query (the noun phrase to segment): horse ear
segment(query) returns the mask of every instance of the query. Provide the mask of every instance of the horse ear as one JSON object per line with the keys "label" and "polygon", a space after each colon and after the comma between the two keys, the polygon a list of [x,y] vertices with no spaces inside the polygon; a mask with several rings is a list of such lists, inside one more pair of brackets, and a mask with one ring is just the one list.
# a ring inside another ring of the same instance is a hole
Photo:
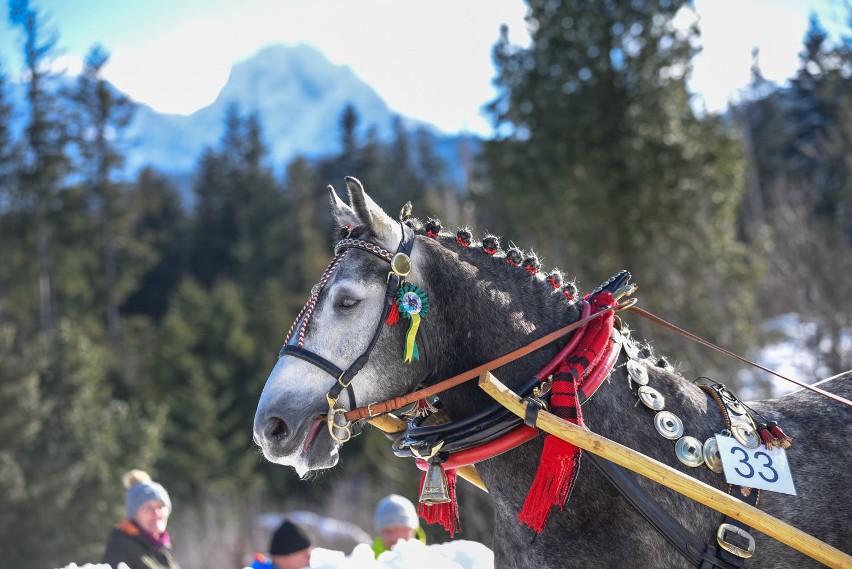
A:
{"label": "horse ear", "polygon": [[327,189],[329,194],[330,206],[332,215],[338,228],[354,227],[361,224],[355,212],[345,203],[340,199],[331,185],[327,185]]}
{"label": "horse ear", "polygon": [[349,193],[350,202],[354,211],[363,224],[367,225],[371,231],[378,239],[393,242],[399,239],[397,232],[398,224],[375,203],[365,192],[359,180],[348,175],[345,179]]}

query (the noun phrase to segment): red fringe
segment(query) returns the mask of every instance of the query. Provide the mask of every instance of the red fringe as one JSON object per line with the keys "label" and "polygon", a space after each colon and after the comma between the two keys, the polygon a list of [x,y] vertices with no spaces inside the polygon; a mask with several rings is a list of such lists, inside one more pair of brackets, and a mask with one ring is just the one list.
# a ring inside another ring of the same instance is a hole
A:
{"label": "red fringe", "polygon": [[392,326],[398,322],[400,317],[399,309],[395,300],[393,302],[386,319],[386,323],[388,326]]}
{"label": "red fringe", "polygon": [[579,463],[580,449],[574,445],[549,434],[545,439],[544,447],[536,476],[528,493],[524,504],[518,516],[520,522],[532,528],[538,533],[544,529],[553,506],[558,506],[562,509],[570,493],[576,478]]}
{"label": "red fringe", "polygon": [[[418,515],[430,524],[437,523],[443,526],[445,530],[449,532],[451,538],[453,538],[455,533],[461,530],[460,525],[456,493],[457,469],[446,469],[448,492],[450,501],[442,504],[430,505],[418,503]],[[422,488],[425,481],[426,473],[424,470],[421,477],[419,492],[422,492]]]}
{"label": "red fringe", "polygon": [[775,421],[771,422],[769,427],[772,433],[775,437],[775,444],[780,447],[785,449],[790,447],[792,444],[792,438],[784,433]]}
{"label": "red fringe", "polygon": [[766,424],[761,424],[757,427],[759,428],[758,433],[767,450],[772,450],[774,445],[774,437],[770,432]]}

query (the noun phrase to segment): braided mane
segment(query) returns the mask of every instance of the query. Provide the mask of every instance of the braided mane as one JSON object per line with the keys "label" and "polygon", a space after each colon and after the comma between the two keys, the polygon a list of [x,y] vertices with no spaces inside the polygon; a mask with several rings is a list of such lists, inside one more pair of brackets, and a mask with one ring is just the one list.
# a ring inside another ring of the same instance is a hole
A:
{"label": "braided mane", "polygon": [[[427,218],[425,222],[415,218],[410,218],[404,222],[414,230],[415,234],[425,236],[438,242],[448,249],[467,255],[475,255],[480,259],[488,257],[514,275],[521,276],[526,273],[542,283],[548,285],[551,291],[560,291],[571,303],[578,298],[578,289],[574,281],[565,282],[563,272],[556,268],[546,275],[542,273],[540,259],[534,251],[525,252],[511,243],[508,249],[502,250],[499,237],[489,233],[480,241],[476,241],[473,236],[473,230],[469,227],[460,228],[455,235],[445,229],[437,218]],[[517,268],[524,272],[516,272]]]}

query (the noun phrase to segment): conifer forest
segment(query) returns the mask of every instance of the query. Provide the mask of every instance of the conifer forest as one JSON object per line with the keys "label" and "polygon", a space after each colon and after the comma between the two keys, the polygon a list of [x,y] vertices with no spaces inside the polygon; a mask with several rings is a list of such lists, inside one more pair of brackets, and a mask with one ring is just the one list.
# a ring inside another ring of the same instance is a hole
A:
{"label": "conifer forest", "polygon": [[[146,469],[170,491],[175,507],[169,529],[183,567],[240,568],[248,552],[266,547],[253,525],[260,512],[305,509],[357,523],[372,532],[372,506],[390,489],[416,499],[417,467],[392,455],[386,436],[372,429],[343,447],[341,466],[301,482],[291,469],[266,463],[252,441],[252,423],[258,398],[287,330],[332,256],[326,185],[342,189],[345,174],[359,178],[375,201],[392,213],[411,200],[415,216],[440,218],[447,230],[470,227],[476,240],[492,232],[541,258],[543,269],[560,268],[585,293],[621,268],[631,270],[642,307],[710,341],[751,358],[778,337],[762,323],[793,313],[813,331],[803,349],[816,364],[796,378],[808,383],[852,368],[852,31],[852,10],[844,38],[832,39],[814,18],[802,40],[799,71],[788,85],[765,81],[755,56],[750,87],[725,114],[706,113],[692,105],[687,83],[698,25],[679,31],[669,24],[684,0],[656,0],[642,3],[526,0],[533,43],[523,47],[511,43],[508,30],[494,30],[493,59],[498,96],[486,105],[497,135],[470,146],[463,181],[454,180],[424,133],[399,124],[389,141],[361,129],[357,110],[347,105],[338,116],[338,153],[272,164],[259,117],[233,104],[222,118],[220,140],[199,155],[191,181],[179,181],[151,167],[126,175],[122,137],[136,106],[101,77],[110,46],[93,45],[80,76],[58,75],[51,65],[62,30],[31,1],[12,0],[8,8],[24,70],[0,59],[0,566],[53,567],[99,560],[108,531],[123,516],[122,474],[132,468]],[[709,376],[757,397],[771,395],[779,381],[629,315],[627,323],[688,377]],[[459,484],[463,537],[490,545],[490,505],[481,491]],[[11,75],[25,77],[24,105],[11,103]],[[438,526],[426,528],[432,542],[449,539]]]}

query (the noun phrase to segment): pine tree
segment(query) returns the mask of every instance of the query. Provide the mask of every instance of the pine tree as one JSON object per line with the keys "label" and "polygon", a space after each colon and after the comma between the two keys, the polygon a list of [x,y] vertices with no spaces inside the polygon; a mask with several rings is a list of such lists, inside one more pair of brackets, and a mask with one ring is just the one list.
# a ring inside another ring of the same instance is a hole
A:
{"label": "pine tree", "polygon": [[164,415],[159,411],[150,416],[112,398],[105,382],[104,353],[88,340],[82,330],[63,320],[57,327],[20,352],[15,351],[9,335],[9,326],[0,330],[0,399],[5,409],[0,425],[0,467],[3,471],[0,488],[0,541],[4,544],[3,562],[10,567],[45,566],[63,566],[71,559],[98,559],[107,532],[123,515],[123,489],[120,482],[121,473],[134,466],[150,467],[157,451]]}
{"label": "pine tree", "polygon": [[135,288],[131,291],[121,308],[124,313],[144,315],[159,320],[167,310],[168,298],[187,271],[189,221],[183,209],[177,189],[164,176],[149,168],[145,168],[139,174],[128,195],[130,217],[129,221],[132,241],[144,249],[145,264],[150,266],[141,276]]}
{"label": "pine tree", "polygon": [[[499,138],[485,144],[486,199],[479,201],[489,228],[497,227],[516,243],[532,243],[547,263],[561,265],[569,276],[580,277],[583,287],[590,288],[622,267],[631,270],[641,287],[643,303],[699,333],[736,348],[742,347],[751,303],[752,266],[736,236],[736,214],[744,188],[744,166],[738,142],[718,117],[696,118],[690,106],[686,83],[694,50],[690,39],[698,32],[694,24],[679,28],[673,23],[678,12],[689,9],[685,2],[628,3],[530,0],[528,14],[533,40],[529,49],[514,46],[505,27],[494,49],[499,95],[489,106]],[[736,302],[719,293],[732,285],[739,291]]]}
{"label": "pine tree", "polygon": [[30,205],[35,233],[35,256],[37,266],[39,329],[43,332],[51,329],[55,323],[51,277],[50,232],[47,219],[50,202],[67,168],[65,123],[58,114],[57,97],[51,90],[52,75],[49,68],[58,35],[47,28],[46,19],[37,9],[31,7],[29,0],[11,0],[9,6],[10,22],[21,29],[26,73],[28,80],[26,102],[29,113],[24,144],[24,153],[18,174],[22,191]]}
{"label": "pine tree", "polygon": [[284,203],[283,194],[275,181],[271,171],[263,162],[266,152],[257,116],[243,117],[236,106],[230,106],[226,114],[224,133],[218,150],[208,149],[202,158],[196,184],[197,204],[192,239],[192,272],[202,284],[209,286],[223,276],[234,278],[249,291],[261,285],[264,277],[279,271],[286,252],[282,246]]}
{"label": "pine tree", "polygon": [[852,324],[850,320],[852,287],[847,280],[836,277],[852,268],[852,135],[852,50],[848,41],[833,42],[814,16],[804,39],[799,69],[789,88],[775,90],[747,104],[740,110],[746,133],[752,140],[766,222],[760,231],[750,230],[749,234],[767,235],[756,243],[766,248],[767,271],[762,304],[766,313],[773,316],[793,312],[814,328],[810,347],[816,363],[812,369],[800,372],[815,379],[845,370],[852,364],[852,351],[844,347],[844,333]]}
{"label": "pine tree", "polygon": [[[6,76],[0,59],[0,243],[4,242],[3,233],[3,219],[7,214],[11,206],[11,187],[14,180],[14,172],[15,160],[11,132],[12,109],[11,104],[7,102],[6,83]],[[6,302],[6,273],[4,261],[4,250],[0,246],[0,325],[8,318],[4,307]]]}
{"label": "pine tree", "polygon": [[81,157],[85,179],[100,214],[100,237],[102,252],[104,295],[104,310],[109,338],[111,342],[117,341],[120,328],[118,277],[118,254],[116,242],[116,226],[120,196],[118,186],[113,180],[113,175],[123,162],[123,157],[118,146],[122,132],[130,122],[134,109],[129,99],[112,88],[102,77],[103,69],[109,59],[109,54],[101,45],[95,45],[87,54],[83,71],[69,97],[74,104],[74,139]]}
{"label": "pine tree", "polygon": [[[252,410],[243,395],[243,380],[263,375],[257,368],[254,339],[248,333],[248,317],[237,286],[222,280],[209,292],[193,281],[183,281],[173,297],[169,311],[164,319],[154,373],[151,377],[162,401],[170,406],[164,452],[158,464],[164,481],[180,495],[198,497],[205,491],[248,490],[257,461],[251,438]],[[250,406],[256,405],[256,391]]]}

